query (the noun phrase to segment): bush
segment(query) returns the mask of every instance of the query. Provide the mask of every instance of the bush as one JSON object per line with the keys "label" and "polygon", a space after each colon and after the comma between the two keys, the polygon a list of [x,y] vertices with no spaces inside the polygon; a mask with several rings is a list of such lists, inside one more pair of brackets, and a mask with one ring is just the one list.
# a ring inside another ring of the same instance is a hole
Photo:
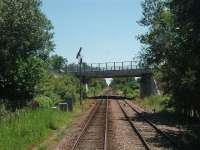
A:
{"label": "bush", "polygon": [[40,95],[42,96],[38,96],[35,98],[36,99],[34,100],[38,102],[40,107],[45,108],[49,108],[53,106],[58,100],[56,98],[52,98],[51,96],[51,98],[46,96]]}
{"label": "bush", "polygon": [[43,77],[39,84],[37,85],[36,90],[35,100],[39,102],[41,105],[48,106],[48,107],[53,105],[59,102],[63,101],[68,97],[72,97],[72,98],[75,102],[77,98],[78,99],[79,86],[78,85],[78,80],[74,77],[70,75],[66,75],[51,73],[53,72],[46,71],[46,72]]}

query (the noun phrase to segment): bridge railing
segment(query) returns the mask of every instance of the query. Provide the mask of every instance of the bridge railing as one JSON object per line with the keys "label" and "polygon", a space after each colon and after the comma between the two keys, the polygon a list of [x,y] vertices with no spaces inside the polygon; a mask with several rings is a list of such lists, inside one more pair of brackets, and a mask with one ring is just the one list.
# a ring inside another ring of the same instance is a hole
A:
{"label": "bridge railing", "polygon": [[[105,71],[114,71],[127,70],[140,69],[144,69],[144,67],[139,66],[137,62],[138,61],[124,61],[122,62],[115,62],[99,63],[95,63],[89,64],[83,63],[81,67],[81,71],[84,72],[97,72],[102,71],[100,72]],[[80,66],[76,64],[72,64],[67,66],[67,71],[70,72],[79,72],[80,70]]]}

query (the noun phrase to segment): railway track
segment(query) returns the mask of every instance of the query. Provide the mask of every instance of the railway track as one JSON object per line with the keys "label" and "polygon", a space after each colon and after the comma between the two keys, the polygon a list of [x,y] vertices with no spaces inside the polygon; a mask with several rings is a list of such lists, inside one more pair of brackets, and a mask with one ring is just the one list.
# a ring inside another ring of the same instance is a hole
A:
{"label": "railway track", "polygon": [[95,149],[102,150],[106,150],[107,148],[107,141],[108,123],[108,109],[109,101],[107,100],[102,100],[98,102],[97,103],[91,112],[90,115],[77,139],[75,141],[73,146],[71,150],[97,150]]}
{"label": "railway track", "polygon": [[143,145],[146,150],[172,150],[170,149],[177,150],[184,150],[186,149],[182,148],[177,144],[166,134],[158,128],[153,123],[143,116],[142,116],[140,112],[139,113],[135,107],[134,109],[134,106],[129,104],[127,101],[117,101],[118,104],[124,115],[130,124],[132,128],[137,135]]}

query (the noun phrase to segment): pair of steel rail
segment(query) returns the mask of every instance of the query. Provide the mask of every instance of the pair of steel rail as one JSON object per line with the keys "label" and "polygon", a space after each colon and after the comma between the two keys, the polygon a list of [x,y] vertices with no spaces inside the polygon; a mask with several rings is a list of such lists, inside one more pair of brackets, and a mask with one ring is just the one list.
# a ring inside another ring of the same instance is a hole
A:
{"label": "pair of steel rail", "polygon": [[[125,100],[122,101],[127,105],[141,118],[152,127],[156,130],[155,131],[161,135],[167,140],[171,143],[176,150],[185,150],[187,149],[183,148],[175,142],[166,134],[157,127],[156,126],[156,125],[151,122],[151,121],[146,118],[131,105]],[[138,129],[137,128],[134,124],[132,119],[128,116],[128,114],[118,100],[117,102],[125,117],[128,121],[130,124],[132,128],[139,138],[146,150],[151,150],[150,146],[149,145],[145,140]]]}
{"label": "pair of steel rail", "polygon": [[[87,120],[84,125],[84,126],[81,131],[78,137],[74,143],[73,148],[72,146],[71,150],[75,150],[78,146],[82,137],[83,137],[83,134],[84,136],[92,120],[94,119],[95,115],[97,112],[100,106],[100,104],[101,106],[103,102],[101,102],[103,101],[99,102],[95,105],[91,111],[90,110],[89,116]],[[107,135],[108,131],[108,114],[109,108],[108,110],[109,104],[109,102],[107,98],[106,101],[106,106],[105,121],[104,136],[104,141],[103,150],[107,150],[107,147],[108,143],[107,141],[108,137],[107,139],[108,133]]]}

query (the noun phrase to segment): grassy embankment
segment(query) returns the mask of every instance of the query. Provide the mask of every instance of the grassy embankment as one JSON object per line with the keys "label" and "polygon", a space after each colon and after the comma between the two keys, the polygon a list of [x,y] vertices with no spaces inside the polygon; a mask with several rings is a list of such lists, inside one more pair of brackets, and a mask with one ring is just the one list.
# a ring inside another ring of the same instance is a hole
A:
{"label": "grassy embankment", "polygon": [[[0,127],[0,149],[5,150],[20,150],[27,149],[34,146],[39,145],[39,143],[46,139],[46,138],[59,129],[65,127],[69,126],[72,122],[78,115],[81,111],[79,104],[76,104],[74,108],[74,112],[70,113],[69,111],[69,113],[54,109],[49,109],[27,110],[21,110],[7,116],[8,117],[1,118]],[[84,107],[85,109],[89,107],[89,102],[85,102]]]}

